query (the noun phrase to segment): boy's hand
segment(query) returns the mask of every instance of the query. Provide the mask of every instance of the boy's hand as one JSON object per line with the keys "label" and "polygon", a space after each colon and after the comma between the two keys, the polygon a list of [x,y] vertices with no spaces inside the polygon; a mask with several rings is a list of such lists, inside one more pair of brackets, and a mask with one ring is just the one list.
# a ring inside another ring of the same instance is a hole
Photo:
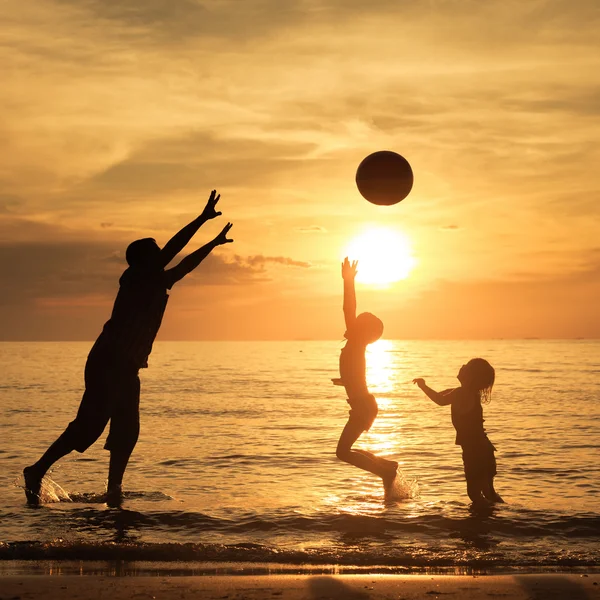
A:
{"label": "boy's hand", "polygon": [[228,239],[227,236],[228,231],[232,228],[232,223],[228,223],[223,229],[216,237],[213,241],[216,247],[217,246],[233,242],[233,239]]}
{"label": "boy's hand", "polygon": [[212,190],[210,196],[204,209],[201,215],[201,217],[205,220],[213,219],[222,214],[221,212],[217,212],[215,207],[218,202],[220,198],[220,194],[216,194],[216,190]]}
{"label": "boy's hand", "polygon": [[421,390],[426,385],[425,380],[422,378],[417,378],[413,379],[413,381],[414,385],[415,383]]}
{"label": "boy's hand", "polygon": [[344,281],[350,281],[355,279],[357,273],[357,269],[358,261],[355,260],[350,263],[347,256],[342,264],[342,277]]}

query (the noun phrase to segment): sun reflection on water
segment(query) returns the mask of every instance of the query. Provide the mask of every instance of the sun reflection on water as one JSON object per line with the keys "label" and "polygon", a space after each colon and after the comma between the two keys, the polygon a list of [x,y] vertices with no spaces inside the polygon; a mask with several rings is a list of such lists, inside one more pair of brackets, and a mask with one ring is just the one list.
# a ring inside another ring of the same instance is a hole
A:
{"label": "sun reflection on water", "polygon": [[[366,357],[367,361],[367,380],[370,390],[377,396],[386,395],[392,392],[394,387],[394,375],[392,367],[392,358],[390,352],[394,345],[392,341],[380,339],[376,342],[368,346]],[[386,402],[389,399],[385,398]]]}

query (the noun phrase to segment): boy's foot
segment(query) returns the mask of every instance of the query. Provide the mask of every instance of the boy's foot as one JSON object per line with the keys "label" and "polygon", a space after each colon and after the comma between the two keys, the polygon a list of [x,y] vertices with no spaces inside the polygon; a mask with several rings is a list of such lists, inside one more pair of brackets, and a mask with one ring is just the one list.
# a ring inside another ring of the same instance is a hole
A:
{"label": "boy's foot", "polygon": [[107,490],[106,497],[106,503],[108,507],[113,508],[120,508],[123,500],[122,488],[119,484],[119,486],[113,486]]}
{"label": "boy's foot", "polygon": [[398,468],[398,463],[394,461],[385,461],[390,464],[386,467],[386,471],[382,477],[384,488],[385,490],[389,489],[392,485],[396,477]]}
{"label": "boy's foot", "polygon": [[33,466],[24,468],[23,473],[25,484],[25,492],[28,504],[33,505],[38,505],[40,502],[40,494],[42,478]]}

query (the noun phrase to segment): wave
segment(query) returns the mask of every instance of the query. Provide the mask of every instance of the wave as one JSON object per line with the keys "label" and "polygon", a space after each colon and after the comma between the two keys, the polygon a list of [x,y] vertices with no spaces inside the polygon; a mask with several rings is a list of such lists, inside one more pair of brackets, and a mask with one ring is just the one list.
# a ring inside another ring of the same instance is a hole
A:
{"label": "wave", "polygon": [[[104,508],[96,508],[97,503],[104,506],[105,493],[70,493],[54,500],[70,507],[60,512],[64,520],[77,524],[76,529],[92,531],[94,527],[169,532],[189,537],[214,534],[232,536],[257,537],[263,534],[297,537],[306,536],[328,537],[349,534],[374,538],[382,537],[434,539],[444,537],[495,536],[508,540],[531,538],[541,539],[600,540],[600,515],[593,513],[565,514],[514,508],[501,510],[492,507],[472,512],[467,516],[442,514],[437,511],[416,515],[404,512],[401,507],[390,502],[390,510],[375,515],[332,511],[318,511],[311,514],[299,514],[296,510],[281,508],[267,513],[250,511],[238,512],[230,518],[186,510],[147,510],[143,512],[129,509],[108,510]],[[160,503],[174,498],[160,492],[142,492],[130,491],[124,493],[124,500],[140,500]]]}
{"label": "wave", "polygon": [[541,568],[558,567],[563,568],[594,567],[598,565],[598,555],[593,549],[573,555],[560,552],[533,552],[516,554],[509,552],[472,553],[454,549],[434,549],[417,545],[401,548],[392,547],[359,549],[322,548],[289,549],[254,543],[222,544],[196,543],[99,542],[68,542],[61,540],[49,542],[0,542],[0,560],[37,560],[118,561],[203,562],[222,563],[267,563],[293,565],[319,565],[378,566],[412,568],[450,567],[493,568]]}

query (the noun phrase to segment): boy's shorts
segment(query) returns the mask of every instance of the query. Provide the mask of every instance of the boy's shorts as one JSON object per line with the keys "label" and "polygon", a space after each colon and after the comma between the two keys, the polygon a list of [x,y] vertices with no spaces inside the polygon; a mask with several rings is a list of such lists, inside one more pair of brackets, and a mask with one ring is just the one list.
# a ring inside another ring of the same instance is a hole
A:
{"label": "boy's shorts", "polygon": [[349,412],[349,420],[348,422],[361,427],[363,431],[368,431],[371,427],[378,413],[378,406],[375,397],[370,394],[357,399],[346,399],[351,408]]}
{"label": "boy's shorts", "polygon": [[110,419],[110,429],[104,448],[110,450],[133,451],[139,435],[139,412],[140,382],[137,369],[123,368],[114,361],[90,356],[85,369],[85,390],[76,417],[68,426],[64,434],[71,440],[73,448],[79,452],[84,452],[99,438]]}
{"label": "boy's shorts", "polygon": [[476,480],[493,478],[497,473],[495,454],[496,449],[487,437],[479,441],[470,443],[462,446],[462,455],[464,467],[465,478],[472,481]]}

